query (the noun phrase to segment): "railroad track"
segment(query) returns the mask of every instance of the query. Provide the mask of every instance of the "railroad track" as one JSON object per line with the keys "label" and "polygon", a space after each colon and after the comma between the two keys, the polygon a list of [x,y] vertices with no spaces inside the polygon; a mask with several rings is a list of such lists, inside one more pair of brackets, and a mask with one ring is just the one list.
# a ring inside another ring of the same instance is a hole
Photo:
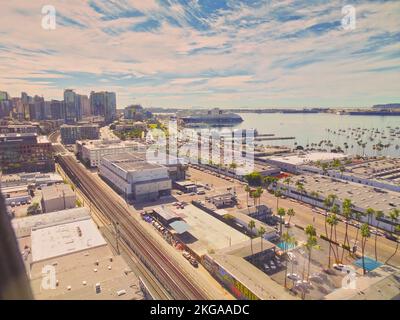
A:
{"label": "railroad track", "polygon": [[[89,204],[91,213],[93,215],[95,215],[96,219],[102,224],[104,229],[102,231],[104,237],[107,238],[109,244],[116,252],[118,247],[120,248],[120,252],[126,255],[127,262],[130,261],[132,269],[134,269],[136,274],[146,280],[146,284],[153,298],[159,300],[170,300],[173,298],[171,296],[148,269],[143,263],[135,254],[131,248],[127,246],[127,245],[122,238],[118,237],[119,240],[116,240],[116,231],[114,227],[112,227],[112,221],[106,218],[102,212],[98,210],[98,208],[91,204],[91,202],[80,190],[76,190],[78,195],[85,202]],[[62,172],[62,176],[66,177],[65,172],[60,168],[58,169]]]}
{"label": "railroad track", "polygon": [[58,156],[59,162],[65,172],[75,184],[98,209],[110,220],[118,224],[121,238],[123,239],[126,245],[130,247],[161,282],[175,299],[180,300],[190,300],[207,299],[207,295],[186,277],[183,270],[171,260],[167,253],[163,252],[150,236],[130,217],[130,213],[124,204],[112,197],[94,177],[83,168],[75,162],[72,156]]}

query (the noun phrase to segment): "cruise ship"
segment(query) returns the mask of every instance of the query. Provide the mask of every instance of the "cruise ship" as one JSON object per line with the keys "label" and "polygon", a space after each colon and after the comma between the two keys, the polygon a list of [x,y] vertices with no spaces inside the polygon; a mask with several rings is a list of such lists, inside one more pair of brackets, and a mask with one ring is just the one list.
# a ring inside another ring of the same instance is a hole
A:
{"label": "cruise ship", "polygon": [[243,120],[241,116],[237,114],[233,113],[225,112],[217,108],[211,110],[206,113],[193,115],[184,117],[181,118],[184,123],[197,123],[218,124],[224,124],[241,123]]}

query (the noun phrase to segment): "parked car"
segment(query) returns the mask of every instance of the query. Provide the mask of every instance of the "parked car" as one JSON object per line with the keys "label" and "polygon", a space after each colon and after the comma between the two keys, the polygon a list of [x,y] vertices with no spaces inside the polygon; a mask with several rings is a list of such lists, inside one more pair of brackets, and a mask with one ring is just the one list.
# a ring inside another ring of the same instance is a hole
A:
{"label": "parked car", "polygon": [[295,273],[290,273],[286,276],[291,280],[296,281],[300,279],[299,275],[298,275]]}
{"label": "parked car", "polygon": [[342,271],[342,270],[344,267],[344,265],[339,263],[340,264],[335,264],[337,263],[333,264],[333,268],[337,270]]}

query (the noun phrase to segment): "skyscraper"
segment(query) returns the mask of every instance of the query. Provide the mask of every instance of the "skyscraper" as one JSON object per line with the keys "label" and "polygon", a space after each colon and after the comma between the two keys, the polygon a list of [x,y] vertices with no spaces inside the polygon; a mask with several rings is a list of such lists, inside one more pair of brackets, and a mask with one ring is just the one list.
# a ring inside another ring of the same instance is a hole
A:
{"label": "skyscraper", "polygon": [[78,94],[77,96],[78,100],[79,114],[80,112],[81,118],[84,116],[89,116],[91,115],[91,111],[89,99],[87,95],[82,95]]}
{"label": "skyscraper", "polygon": [[104,116],[105,122],[108,123],[112,122],[116,116],[116,94],[113,92],[94,92],[92,91],[90,95],[90,101],[91,111],[93,115],[97,115]]}
{"label": "skyscraper", "polygon": [[38,97],[40,96],[35,95],[32,102],[30,103],[29,104],[29,114],[30,120],[43,120],[45,117],[45,102],[43,97]]}
{"label": "skyscraper", "polygon": [[65,115],[65,119],[66,123],[75,123],[75,122],[80,120],[81,118],[78,101],[77,94],[71,89],[65,89],[64,92]]}
{"label": "skyscraper", "polygon": [[50,105],[50,107],[51,119],[56,120],[64,119],[66,118],[65,111],[65,105],[63,101],[53,100],[51,100]]}
{"label": "skyscraper", "polygon": [[9,100],[9,96],[7,92],[3,91],[0,91],[0,101],[5,100]]}

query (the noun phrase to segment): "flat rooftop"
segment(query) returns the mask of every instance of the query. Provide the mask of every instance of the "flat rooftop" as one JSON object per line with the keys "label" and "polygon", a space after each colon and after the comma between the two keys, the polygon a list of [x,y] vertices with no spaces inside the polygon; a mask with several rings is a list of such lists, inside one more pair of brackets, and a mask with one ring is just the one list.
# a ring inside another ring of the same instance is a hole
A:
{"label": "flat rooftop", "polygon": [[87,209],[83,207],[79,207],[71,209],[29,216],[12,220],[12,225],[17,237],[18,238],[30,236],[32,228],[36,228],[48,226],[55,225],[68,222],[77,221],[90,218],[90,215]]}
{"label": "flat rooftop", "polygon": [[147,162],[142,158],[133,154],[133,153],[124,152],[124,153],[109,155],[104,156],[103,159],[110,162],[124,171],[137,171],[153,169],[157,168],[161,168],[163,166],[156,164]]}
{"label": "flat rooftop", "polygon": [[276,247],[272,242],[263,239],[262,244],[262,251],[261,248],[261,239],[262,238],[258,237],[253,239],[251,244],[250,240],[243,241],[235,244],[229,247],[223,248],[216,253],[222,255],[234,255],[238,257],[244,258],[249,257],[258,253],[266,251],[271,249],[275,249]]}
{"label": "flat rooftop", "polygon": [[346,170],[351,173],[357,176],[371,179],[382,180],[390,181],[394,183],[400,183],[400,159],[388,158],[383,159],[378,159],[370,161],[366,161],[360,164],[346,166]]}
{"label": "flat rooftop", "polygon": [[312,152],[308,153],[290,154],[286,155],[269,157],[269,160],[295,165],[300,165],[312,162],[321,161],[330,161],[336,159],[343,159],[347,157],[347,155],[339,153],[321,152]]}
{"label": "flat rooftop", "polygon": [[94,222],[90,219],[85,219],[87,220],[76,221],[58,225],[32,228],[31,236],[32,250],[32,262],[36,262],[49,259],[100,246],[105,246],[106,243]]}
{"label": "flat rooftop", "polygon": [[336,194],[340,200],[347,198],[351,199],[354,205],[360,208],[366,208],[370,207],[376,210],[381,210],[387,214],[391,209],[400,207],[400,198],[398,193],[384,190],[378,191],[373,187],[340,180],[321,175],[310,175],[305,174],[297,176],[293,176],[293,187],[298,180],[303,182],[308,193],[314,191],[325,197],[330,194]]}
{"label": "flat rooftop", "polygon": [[240,256],[225,254],[211,254],[212,259],[230,274],[255,294],[262,300],[294,300],[298,298],[291,295],[279,284],[270,278],[270,277]]}
{"label": "flat rooftop", "polygon": [[75,196],[75,194],[72,190],[69,185],[63,184],[58,184],[60,185],[55,185],[43,187],[42,190],[42,196],[45,201],[46,201],[58,198],[63,197]]}
{"label": "flat rooftop", "polygon": [[225,248],[247,240],[250,241],[249,237],[238,231],[207,213],[191,204],[190,204],[181,209],[177,209],[173,207],[169,207],[173,211],[177,211],[177,215],[181,216],[184,221],[186,222],[189,227],[188,232],[180,236],[181,241],[185,242],[186,245],[198,255],[202,256],[207,253]]}
{"label": "flat rooftop", "polygon": [[387,265],[383,265],[372,272],[360,277],[357,277],[357,285],[355,289],[349,288],[341,288],[332,292],[325,297],[326,300],[400,300],[400,269]]}
{"label": "flat rooftop", "polygon": [[146,147],[142,144],[137,142],[130,142],[122,141],[118,139],[113,139],[115,140],[84,140],[79,142],[81,142],[83,147],[90,150],[112,149],[121,148],[135,148],[138,150]]}
{"label": "flat rooftop", "polygon": [[[63,256],[48,260],[35,263],[32,265],[30,274],[31,278],[31,286],[33,293],[35,299],[44,300],[49,300],[53,299],[62,300],[143,300],[143,294],[140,289],[138,279],[125,262],[121,256],[114,256],[109,247],[105,246],[101,246]],[[58,285],[55,289],[45,290],[41,289],[42,281],[42,268],[47,265],[55,266]],[[101,289],[101,293],[96,293],[95,286],[99,282]],[[125,290],[125,294],[118,296],[117,292],[121,290]]]}

